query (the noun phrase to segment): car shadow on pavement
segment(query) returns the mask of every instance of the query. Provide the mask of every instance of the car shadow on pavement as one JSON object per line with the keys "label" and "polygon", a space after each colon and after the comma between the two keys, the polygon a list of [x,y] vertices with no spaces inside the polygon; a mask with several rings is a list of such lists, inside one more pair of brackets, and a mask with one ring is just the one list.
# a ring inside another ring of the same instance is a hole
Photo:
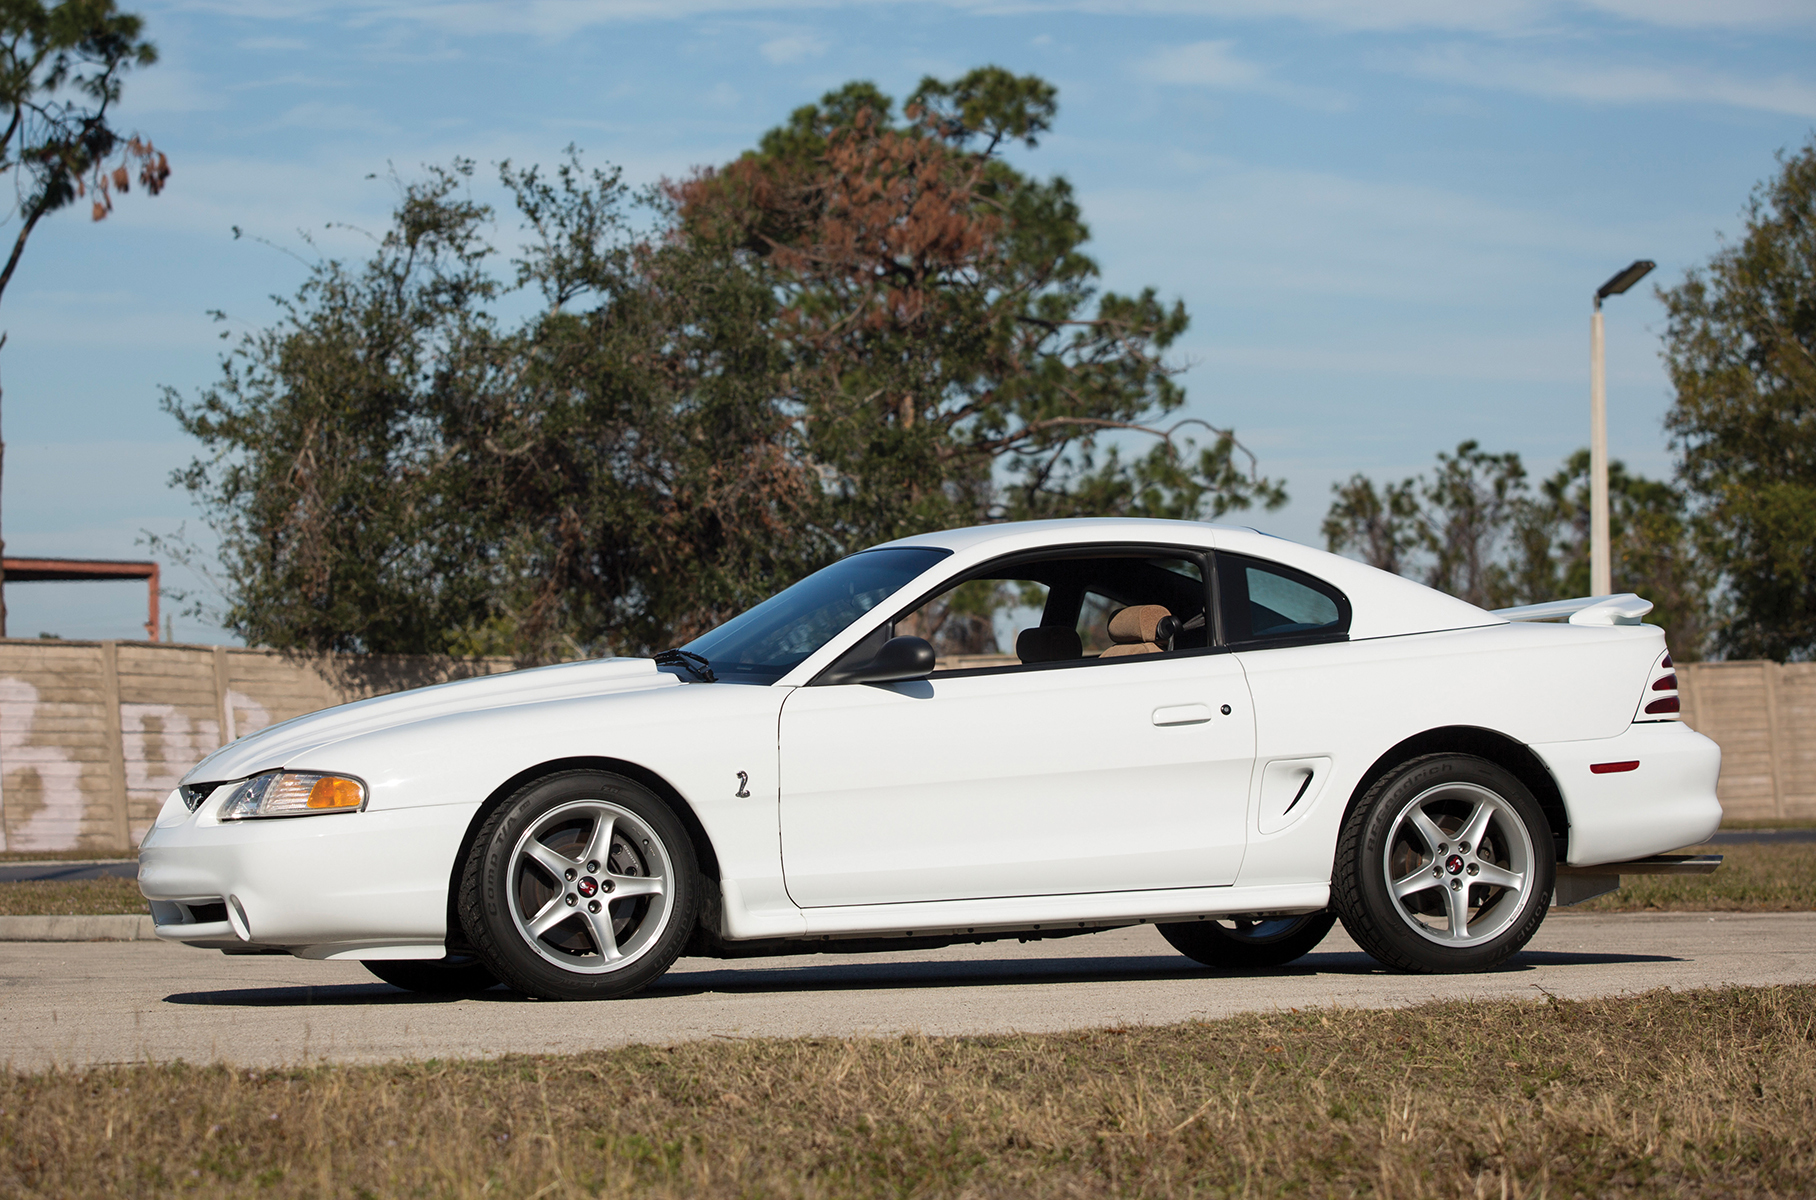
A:
{"label": "car shadow on pavement", "polygon": [[[976,959],[921,961],[817,961],[776,966],[750,965],[673,970],[639,996],[648,999],[703,995],[919,989],[1164,981],[1169,979],[1278,980],[1324,976],[1387,976],[1392,973],[1361,952],[1312,953],[1286,967],[1248,971],[1219,970],[1201,966],[1176,956],[1130,956]],[[323,1007],[365,1005],[434,1005],[460,1001],[521,1002],[525,997],[499,987],[480,993],[446,996],[409,993],[376,981],[371,983],[226,989],[171,994],[165,1003],[219,1007]],[[1547,967],[1683,962],[1670,955],[1528,950],[1489,973],[1516,973]]]}
{"label": "car shadow on pavement", "polygon": [[526,1000],[521,995],[496,987],[485,992],[453,995],[436,995],[408,992],[375,980],[371,983],[306,986],[256,987],[177,993],[165,996],[162,1001],[173,1004],[224,1007],[326,1007],[360,1005],[425,1005],[446,1004],[468,999],[511,1002]]}
{"label": "car shadow on pavement", "polygon": [[[907,962],[821,963],[802,965],[673,971],[651,986],[647,994],[692,995],[714,992],[740,993],[977,987],[995,985],[1047,985],[1200,979],[1236,980],[1310,978],[1322,975],[1383,976],[1393,974],[1364,953],[1352,951],[1310,954],[1285,967],[1246,971],[1212,969],[1174,956],[1058,957],[1046,960],[1019,958]],[[1543,967],[1679,962],[1677,957],[1641,954],[1527,951],[1494,970],[1498,974],[1527,971]]]}

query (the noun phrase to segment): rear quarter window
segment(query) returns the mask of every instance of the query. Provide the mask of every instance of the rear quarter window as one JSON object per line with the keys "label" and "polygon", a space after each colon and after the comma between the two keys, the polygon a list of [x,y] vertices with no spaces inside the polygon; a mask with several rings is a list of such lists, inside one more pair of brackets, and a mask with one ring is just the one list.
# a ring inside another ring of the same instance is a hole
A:
{"label": "rear quarter window", "polygon": [[1219,554],[1217,562],[1219,601],[1225,643],[1234,644],[1303,640],[1325,640],[1348,636],[1352,609],[1342,592],[1328,583],[1293,568],[1243,556]]}

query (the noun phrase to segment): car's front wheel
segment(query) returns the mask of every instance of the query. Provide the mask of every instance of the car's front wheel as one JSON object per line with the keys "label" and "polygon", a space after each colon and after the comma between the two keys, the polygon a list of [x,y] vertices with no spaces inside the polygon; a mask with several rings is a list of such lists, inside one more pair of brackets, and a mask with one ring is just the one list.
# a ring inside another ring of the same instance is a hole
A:
{"label": "car's front wheel", "polygon": [[650,984],[671,966],[692,930],[698,899],[696,855],[684,827],[666,802],[635,781],[603,771],[566,771],[530,783],[498,807],[480,828],[468,857],[460,889],[459,911],[465,931],[486,965],[506,985],[533,996],[551,999],[605,999],[625,996]]}
{"label": "car's front wheel", "polygon": [[1535,933],[1547,913],[1555,875],[1555,852],[1548,820],[1528,789],[1513,774],[1486,760],[1469,755],[1439,754],[1413,759],[1385,775],[1346,818],[1338,843],[1331,899],[1349,935],[1374,958],[1393,969],[1424,973],[1461,973],[1489,970],[1519,951]]}
{"label": "car's front wheel", "polygon": [[1336,915],[1328,909],[1311,914],[1282,917],[1227,917],[1195,922],[1168,923],[1157,925],[1159,932],[1177,951],[1203,964],[1217,969],[1251,970],[1282,967],[1312,951],[1335,925]]}

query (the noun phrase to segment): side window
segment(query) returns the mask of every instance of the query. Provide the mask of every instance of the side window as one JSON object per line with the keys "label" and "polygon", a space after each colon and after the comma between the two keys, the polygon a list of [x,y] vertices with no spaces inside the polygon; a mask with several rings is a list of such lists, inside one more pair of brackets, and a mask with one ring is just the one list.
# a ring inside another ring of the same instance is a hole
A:
{"label": "side window", "polygon": [[[1011,668],[1040,664],[1080,663],[1097,659],[1202,648],[1208,644],[1207,589],[1201,562],[1195,557],[1097,551],[1046,559],[1013,561],[984,571],[896,616],[892,634],[923,637],[934,646],[937,671]],[[1147,640],[1161,629],[1172,631],[1169,638]]]}
{"label": "side window", "polygon": [[1351,612],[1347,598],[1333,586],[1292,568],[1242,556],[1218,555],[1219,600],[1225,642],[1230,644],[1326,638],[1348,634]]}

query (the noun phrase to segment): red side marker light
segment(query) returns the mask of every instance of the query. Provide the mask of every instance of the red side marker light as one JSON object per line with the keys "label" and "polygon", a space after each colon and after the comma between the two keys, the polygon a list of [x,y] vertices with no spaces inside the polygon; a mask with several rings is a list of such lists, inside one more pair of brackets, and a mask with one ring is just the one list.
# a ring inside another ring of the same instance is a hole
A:
{"label": "red side marker light", "polygon": [[1590,769],[1592,773],[1599,774],[1618,773],[1636,770],[1640,764],[1638,760],[1614,762],[1591,764]]}
{"label": "red side marker light", "polygon": [[1680,701],[1678,696],[1673,695],[1652,701],[1646,706],[1644,711],[1648,714],[1669,713],[1680,713]]}

